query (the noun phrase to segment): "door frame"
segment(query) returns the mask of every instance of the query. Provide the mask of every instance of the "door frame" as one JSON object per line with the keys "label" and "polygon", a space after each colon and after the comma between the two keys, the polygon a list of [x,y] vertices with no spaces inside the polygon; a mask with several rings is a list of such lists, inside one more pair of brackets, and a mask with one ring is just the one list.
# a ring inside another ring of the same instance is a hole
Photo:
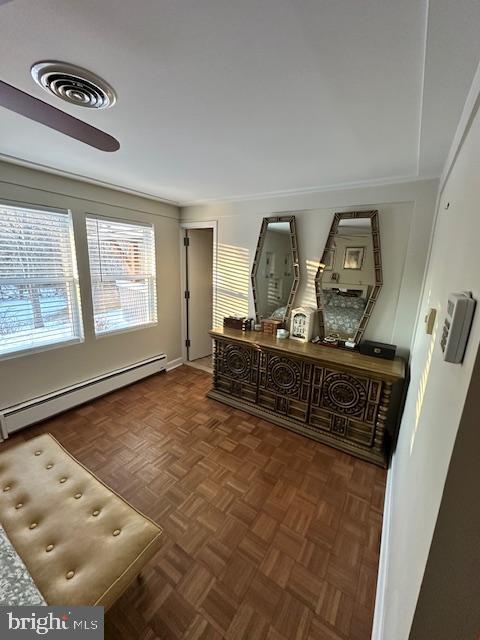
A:
{"label": "door frame", "polygon": [[213,231],[212,245],[213,250],[212,281],[212,320],[214,316],[217,303],[217,278],[218,270],[217,259],[218,253],[217,249],[218,227],[218,220],[211,220],[207,221],[187,222],[180,222],[180,265],[181,287],[180,291],[181,299],[181,350],[183,362],[188,362],[186,345],[187,333],[186,303],[185,294],[187,277],[186,273],[184,240],[185,234],[185,230],[192,229],[206,229],[211,228]]}

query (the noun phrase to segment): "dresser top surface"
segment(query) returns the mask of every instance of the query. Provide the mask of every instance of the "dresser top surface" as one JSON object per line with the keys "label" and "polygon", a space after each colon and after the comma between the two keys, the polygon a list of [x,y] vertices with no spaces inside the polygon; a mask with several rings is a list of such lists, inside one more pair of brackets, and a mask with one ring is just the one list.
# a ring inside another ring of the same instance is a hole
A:
{"label": "dresser top surface", "polygon": [[251,331],[244,331],[226,328],[216,328],[209,333],[214,338],[224,338],[253,346],[264,347],[281,352],[299,356],[317,361],[324,365],[333,365],[346,370],[351,369],[358,371],[368,372],[384,379],[393,381],[403,379],[405,375],[405,361],[399,357],[389,360],[363,355],[355,351],[351,351],[288,339],[279,339],[272,335],[261,332]]}

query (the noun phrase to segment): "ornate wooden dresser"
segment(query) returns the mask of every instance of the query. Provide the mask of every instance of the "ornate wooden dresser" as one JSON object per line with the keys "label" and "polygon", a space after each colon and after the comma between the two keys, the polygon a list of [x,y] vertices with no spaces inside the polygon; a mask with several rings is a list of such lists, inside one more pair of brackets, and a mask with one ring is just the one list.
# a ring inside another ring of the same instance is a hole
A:
{"label": "ornate wooden dresser", "polygon": [[405,372],[405,361],[398,357],[391,361],[318,345],[301,343],[288,339],[281,340],[267,334],[231,329],[218,329],[210,332],[215,344],[213,387],[207,396],[232,406],[381,466],[388,466],[391,446],[398,422]]}

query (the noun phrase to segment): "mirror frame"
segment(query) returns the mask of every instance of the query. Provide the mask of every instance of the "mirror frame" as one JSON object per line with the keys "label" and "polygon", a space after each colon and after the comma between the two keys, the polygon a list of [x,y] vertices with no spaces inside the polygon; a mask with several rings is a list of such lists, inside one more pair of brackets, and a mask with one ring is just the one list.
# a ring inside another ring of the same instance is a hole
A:
{"label": "mirror frame", "polygon": [[378,298],[383,283],[378,210],[371,210],[367,211],[359,211],[339,213],[335,213],[334,217],[317,272],[315,279],[315,287],[318,311],[319,333],[321,339],[325,338],[325,327],[323,311],[324,306],[321,286],[328,252],[334,250],[335,237],[341,220],[345,220],[363,218],[370,218],[371,224],[374,260],[375,283],[354,337],[354,341],[357,343],[361,340]]}
{"label": "mirror frame", "polygon": [[269,223],[282,222],[288,222],[290,227],[290,241],[292,254],[293,280],[286,307],[286,312],[282,321],[284,322],[290,314],[298,287],[300,278],[299,265],[298,247],[295,216],[292,215],[288,216],[275,216],[263,218],[261,227],[258,239],[256,251],[251,273],[252,291],[255,310],[256,323],[260,322],[260,316],[258,312],[258,303],[256,287],[256,278],[260,263],[260,258],[266,235]]}

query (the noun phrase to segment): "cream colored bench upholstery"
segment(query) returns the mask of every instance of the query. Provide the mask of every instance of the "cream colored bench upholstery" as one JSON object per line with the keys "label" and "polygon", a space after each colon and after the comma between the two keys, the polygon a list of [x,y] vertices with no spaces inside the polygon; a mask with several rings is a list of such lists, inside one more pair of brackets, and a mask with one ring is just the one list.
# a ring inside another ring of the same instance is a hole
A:
{"label": "cream colored bench upholstery", "polygon": [[37,586],[49,605],[101,605],[107,608],[114,603],[159,548],[162,529],[140,513],[110,489],[78,462],[50,434],[45,434],[0,453],[0,521],[13,545],[25,564]]}

